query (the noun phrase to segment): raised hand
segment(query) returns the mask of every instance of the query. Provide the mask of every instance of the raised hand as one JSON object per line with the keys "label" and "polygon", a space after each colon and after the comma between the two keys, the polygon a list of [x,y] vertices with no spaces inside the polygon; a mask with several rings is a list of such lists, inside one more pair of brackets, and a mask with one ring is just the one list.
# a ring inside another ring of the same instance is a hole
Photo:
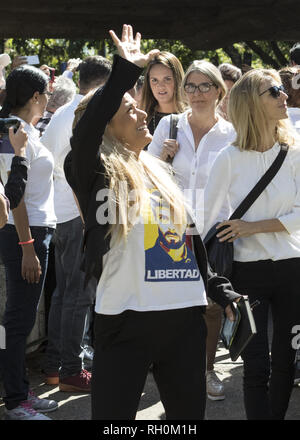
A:
{"label": "raised hand", "polygon": [[152,50],[146,54],[141,54],[140,47],[141,35],[138,31],[134,39],[133,34],[133,29],[131,25],[124,24],[123,28],[121,41],[112,29],[109,32],[112,39],[117,48],[119,55],[129,61],[135,64],[140,67],[144,67],[155,55],[159,54],[159,50],[156,49]]}

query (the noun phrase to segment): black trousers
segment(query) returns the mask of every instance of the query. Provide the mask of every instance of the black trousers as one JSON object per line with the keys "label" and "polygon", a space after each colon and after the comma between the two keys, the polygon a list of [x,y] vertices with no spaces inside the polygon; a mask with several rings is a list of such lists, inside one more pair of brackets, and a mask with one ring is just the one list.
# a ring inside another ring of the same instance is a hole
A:
{"label": "black trousers", "polygon": [[206,399],[206,383],[205,379],[206,363],[206,327],[203,315],[203,307],[191,307],[191,308],[163,311],[139,312],[128,310],[118,315],[109,315],[95,314],[95,351],[92,375],[92,420],[131,420],[135,418],[141,396],[150,366],[153,362],[153,374],[159,390],[162,403],[165,409],[167,419],[172,420],[204,419]]}
{"label": "black trousers", "polygon": [[[292,331],[293,327],[300,324],[300,257],[277,261],[269,260],[245,263],[234,262],[232,283],[236,291],[244,295],[248,295],[250,303],[259,300],[260,304],[253,311],[257,329],[257,333],[252,339],[242,354],[244,365],[244,400],[247,419],[284,419],[288,406],[293,385],[296,351],[292,345],[292,340],[295,335]],[[269,306],[271,308],[273,323],[273,335],[271,347],[271,357],[269,353],[268,326]]]}

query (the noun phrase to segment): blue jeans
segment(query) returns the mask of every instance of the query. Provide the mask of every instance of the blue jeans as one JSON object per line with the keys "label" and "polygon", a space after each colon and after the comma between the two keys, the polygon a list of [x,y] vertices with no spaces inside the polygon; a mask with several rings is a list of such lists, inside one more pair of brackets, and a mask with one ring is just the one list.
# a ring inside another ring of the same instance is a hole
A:
{"label": "blue jeans", "polygon": [[82,258],[82,252],[83,226],[80,216],[70,221],[58,224],[54,235],[56,279],[57,283],[56,288],[52,296],[48,322],[48,342],[44,367],[45,373],[50,373],[59,372],[61,378],[69,376],[80,372],[82,368],[83,352],[82,340],[84,335],[85,321],[88,310],[95,298],[96,284],[93,279],[84,290],[84,274],[80,269]]}
{"label": "blue jeans", "polygon": [[26,376],[25,365],[25,360],[26,340],[34,326],[36,314],[44,283],[47,267],[49,246],[54,229],[46,227],[30,227],[32,236],[35,239],[34,244],[34,248],[41,265],[42,273],[38,284],[29,283],[21,277],[22,251],[20,244],[18,246],[19,239],[14,225],[6,225],[0,232],[0,253],[5,267],[6,279],[6,289],[7,299],[3,322],[6,332],[6,350],[0,350],[0,362],[5,392],[4,402],[8,410],[13,409],[18,406],[20,402],[27,399],[29,383]]}

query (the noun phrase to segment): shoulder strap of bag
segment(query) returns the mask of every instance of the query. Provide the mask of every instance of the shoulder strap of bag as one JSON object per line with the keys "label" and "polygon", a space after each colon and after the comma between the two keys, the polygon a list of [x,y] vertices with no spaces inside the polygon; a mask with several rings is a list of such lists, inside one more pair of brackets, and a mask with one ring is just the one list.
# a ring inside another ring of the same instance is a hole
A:
{"label": "shoulder strap of bag", "polygon": [[287,144],[282,143],[280,146],[281,148],[279,153],[273,163],[247,196],[241,203],[230,217],[230,220],[236,219],[240,219],[247,211],[272,180],[277,173],[281,167],[287,154],[289,147]]}
{"label": "shoulder strap of bag", "polygon": [[178,130],[177,125],[179,117],[178,114],[171,114],[170,117],[170,122],[169,135],[169,139],[177,139],[177,132]]}
{"label": "shoulder strap of bag", "polygon": [[[171,114],[170,117],[170,122],[169,135],[169,139],[177,139],[177,132],[178,130],[177,125],[179,117],[177,114]],[[171,164],[172,164],[173,160],[169,155],[166,161],[167,162]]]}

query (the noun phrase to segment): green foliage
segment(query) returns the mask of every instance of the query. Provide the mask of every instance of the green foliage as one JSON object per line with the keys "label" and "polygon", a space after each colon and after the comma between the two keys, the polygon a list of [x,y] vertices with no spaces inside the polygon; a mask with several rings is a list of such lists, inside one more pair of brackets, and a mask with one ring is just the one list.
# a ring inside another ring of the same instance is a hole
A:
{"label": "green foliage", "polygon": [[[279,68],[287,64],[289,59],[289,50],[294,42],[281,41],[277,42],[263,41],[240,42],[235,44],[214,50],[195,50],[188,47],[179,40],[150,39],[148,40],[142,40],[142,48],[144,52],[157,48],[171,52],[179,58],[185,70],[194,59],[205,59],[212,62],[216,65],[226,62],[232,63],[241,66],[245,52],[252,52],[252,66],[256,68],[261,67],[268,67]],[[61,63],[66,61],[71,58],[85,58],[86,56],[100,54],[111,59],[115,50],[111,39],[100,40],[78,40],[56,39],[26,39],[14,38],[0,41],[0,47],[13,58],[17,55],[39,55],[40,64],[46,64],[55,68],[59,75]]]}

